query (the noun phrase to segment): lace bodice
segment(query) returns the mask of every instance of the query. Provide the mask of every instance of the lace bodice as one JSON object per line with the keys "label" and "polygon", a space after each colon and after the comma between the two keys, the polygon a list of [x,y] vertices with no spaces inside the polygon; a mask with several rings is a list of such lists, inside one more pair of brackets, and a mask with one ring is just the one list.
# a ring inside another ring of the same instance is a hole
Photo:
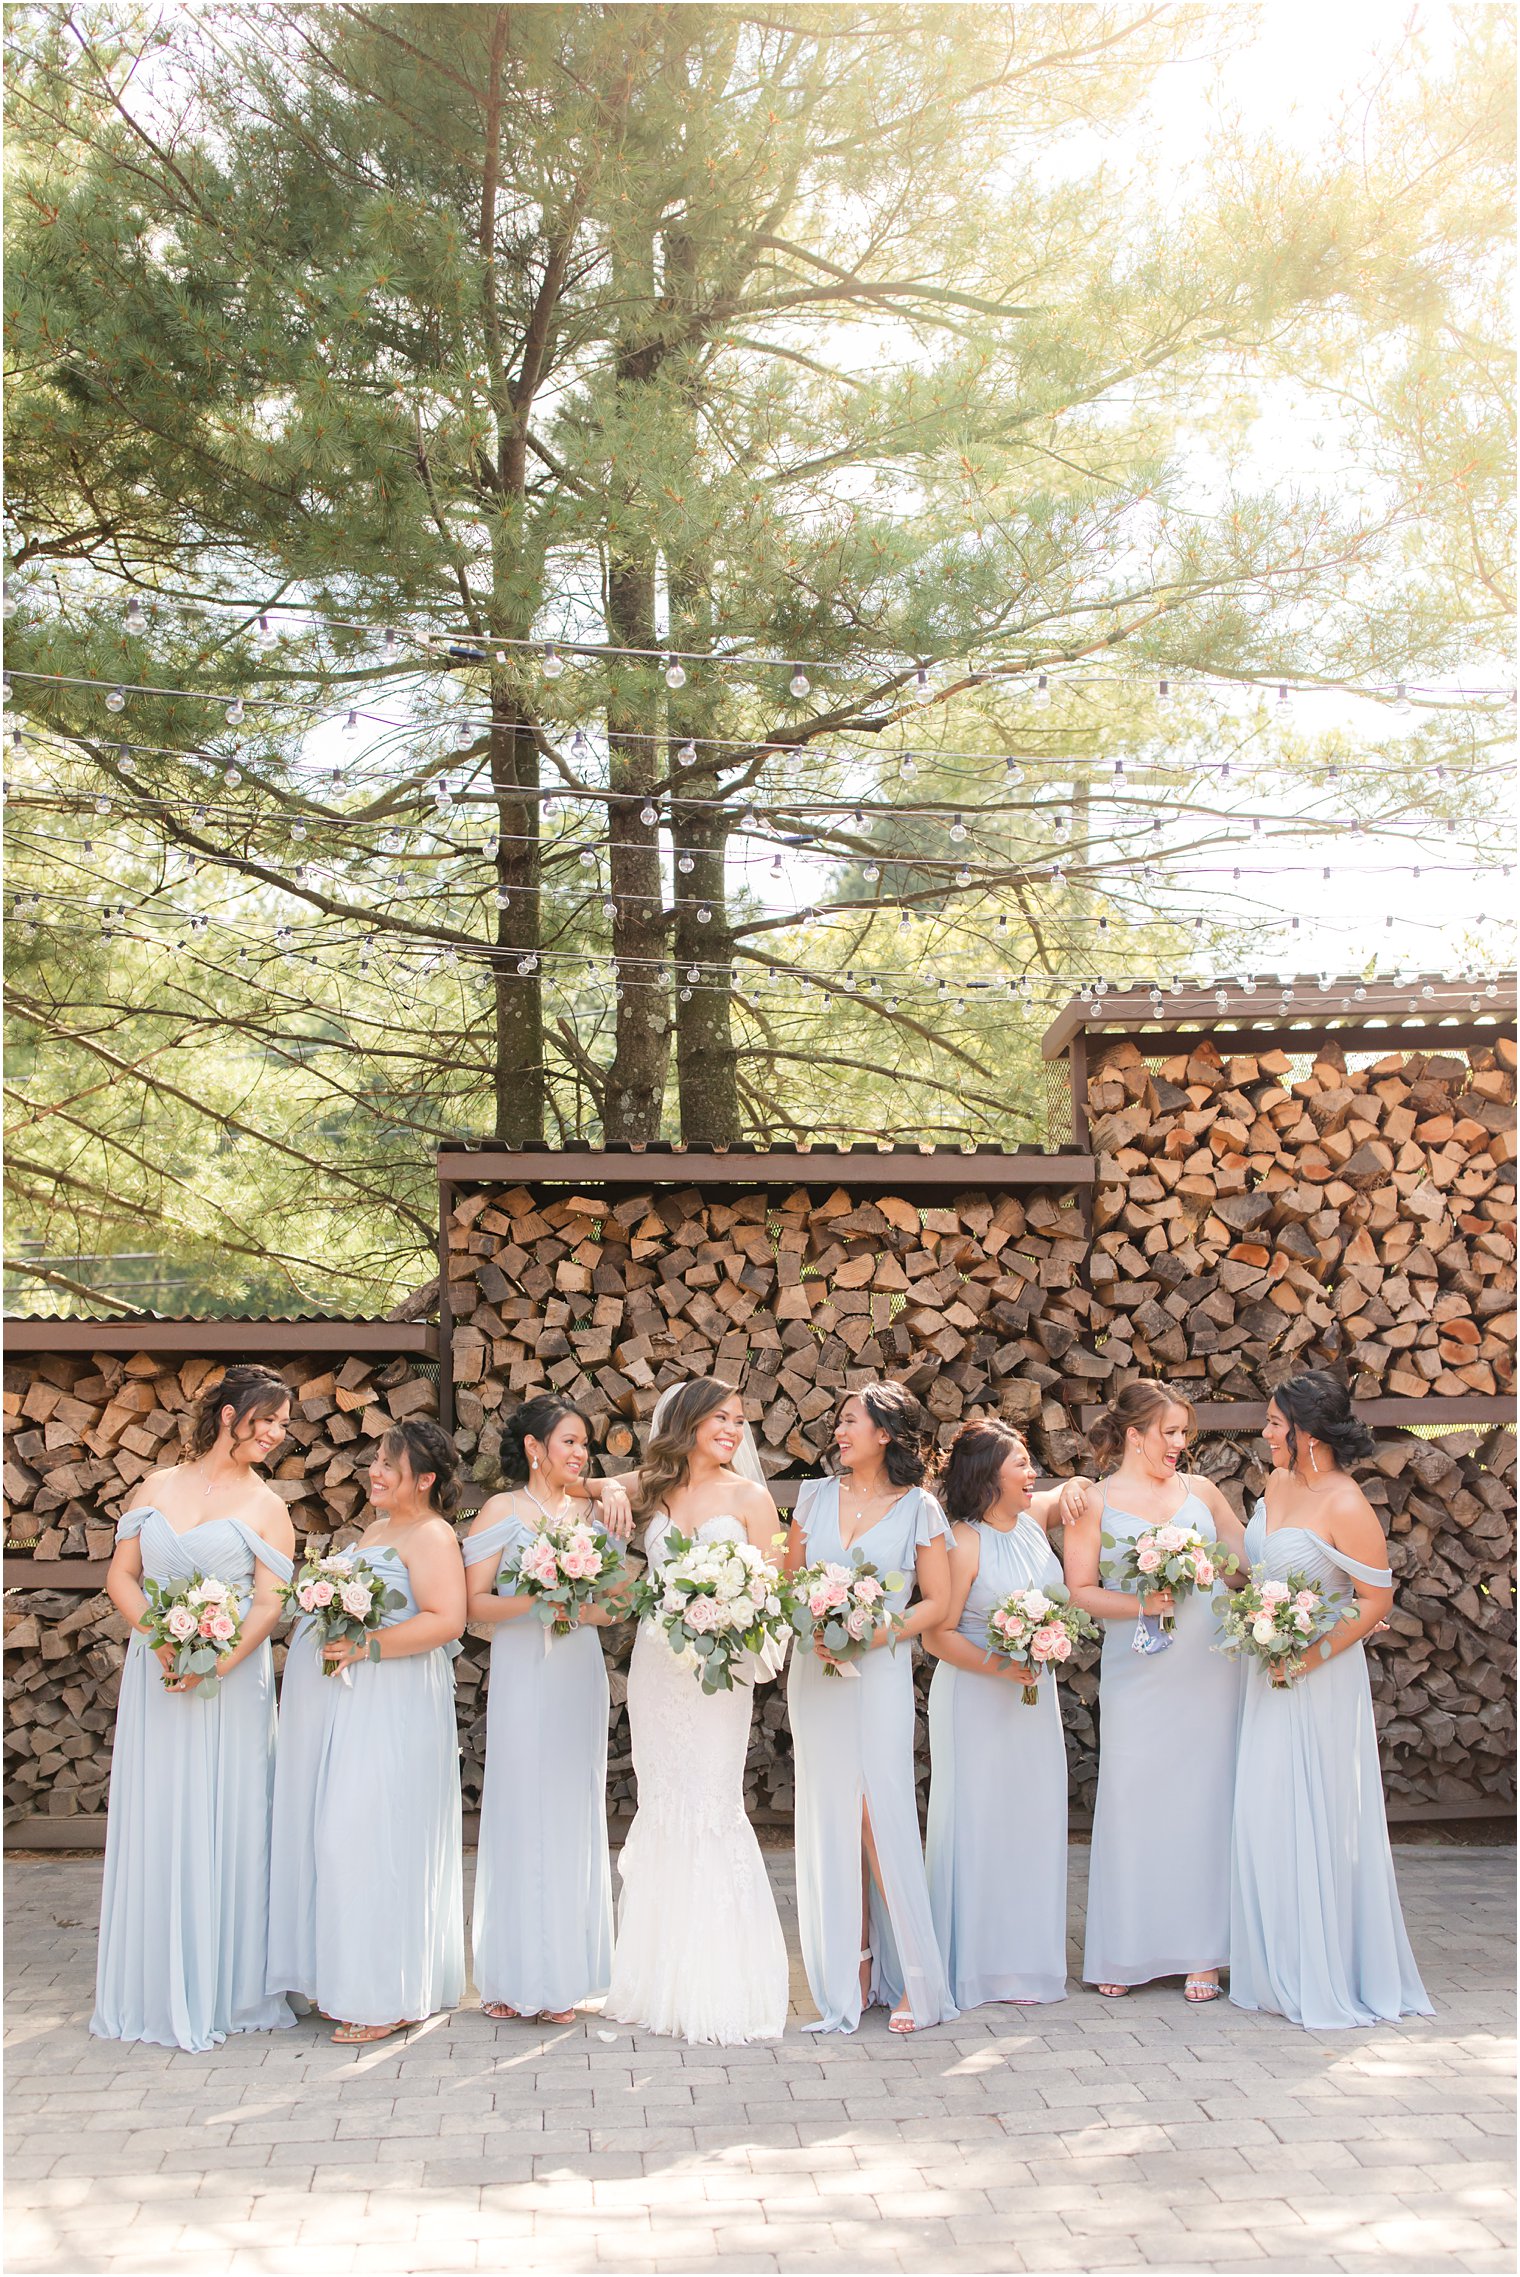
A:
{"label": "lace bodice", "polygon": [[[666,1547],[670,1533],[683,1531],[673,1527],[668,1513],[659,1510],[651,1517],[646,1534],[645,1551],[651,1573],[657,1575],[669,1561]],[[707,1542],[729,1541],[742,1543],[749,1541],[748,1530],[743,1521],[729,1514],[720,1514],[701,1523],[690,1538],[694,1541]]]}

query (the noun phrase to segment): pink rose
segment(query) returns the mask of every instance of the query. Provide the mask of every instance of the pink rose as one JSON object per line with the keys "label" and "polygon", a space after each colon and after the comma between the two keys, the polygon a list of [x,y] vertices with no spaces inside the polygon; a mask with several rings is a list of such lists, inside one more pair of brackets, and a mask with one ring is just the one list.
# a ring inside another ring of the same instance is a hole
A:
{"label": "pink rose", "polygon": [[1304,1612],[1312,1613],[1315,1609],[1317,1600],[1314,1593],[1309,1589],[1299,1590],[1294,1600],[1294,1604],[1297,1610]]}
{"label": "pink rose", "polygon": [[1206,1557],[1199,1557],[1195,1564],[1195,1578],[1199,1587],[1208,1588],[1213,1585],[1215,1578],[1215,1570],[1211,1562]]}
{"label": "pink rose", "polygon": [[1170,1553],[1182,1548],[1187,1538],[1186,1531],[1168,1523],[1156,1532],[1154,1539],[1161,1550]]}
{"label": "pink rose", "polygon": [[721,1609],[714,1599],[703,1596],[695,1596],[686,1605],[684,1616],[686,1625],[694,1634],[709,1634],[715,1632],[722,1624],[723,1617]]}
{"label": "pink rose", "polygon": [[186,1606],[174,1606],[168,1614],[165,1625],[170,1637],[177,1642],[187,1641],[196,1634],[197,1625],[195,1616]]}
{"label": "pink rose", "polygon": [[1055,1657],[1057,1644],[1065,1639],[1063,1630],[1057,1624],[1045,1624],[1035,1630],[1030,1642],[1031,1657],[1042,1661]]}
{"label": "pink rose", "polygon": [[1282,1583],[1270,1580],[1262,1584],[1260,1592],[1261,1603],[1265,1607],[1274,1609],[1289,1602],[1291,1593]]}
{"label": "pink rose", "polygon": [[848,1613],[845,1623],[849,1636],[856,1641],[863,1639],[870,1631],[874,1624],[871,1614],[866,1608],[857,1606]]}
{"label": "pink rose", "polygon": [[846,1605],[849,1600],[849,1589],[847,1583],[831,1583],[826,1593],[826,1601],[831,1609]]}
{"label": "pink rose", "polygon": [[834,1562],[826,1562],[822,1568],[823,1578],[831,1583],[848,1587],[852,1578],[852,1572],[850,1568]]}
{"label": "pink rose", "polygon": [[297,1603],[303,1611],[310,1612],[316,1609],[316,1600],[313,1586],[309,1584],[301,1588],[297,1593]]}
{"label": "pink rose", "polygon": [[1158,1550],[1148,1545],[1138,1550],[1136,1562],[1139,1571],[1148,1574],[1153,1573],[1159,1569],[1162,1561]]}
{"label": "pink rose", "polygon": [[333,1583],[326,1580],[320,1580],[310,1585],[309,1598],[311,1609],[324,1609],[333,1601],[335,1590]]}
{"label": "pink rose", "polygon": [[599,1559],[593,1554],[571,1550],[566,1552],[562,1560],[563,1571],[567,1579],[578,1580],[595,1577],[599,1567]]}
{"label": "pink rose", "polygon": [[822,1620],[831,1608],[832,1600],[824,1590],[815,1590],[808,1599],[808,1610],[815,1620]]}
{"label": "pink rose", "polygon": [[368,1587],[359,1582],[349,1582],[341,1586],[338,1595],[342,1609],[350,1618],[362,1620],[370,1613],[372,1605],[371,1593]]}
{"label": "pink rose", "polygon": [[869,1576],[862,1576],[855,1584],[855,1594],[859,1602],[869,1605],[876,1603],[885,1595],[880,1582]]}
{"label": "pink rose", "polygon": [[228,1614],[222,1612],[215,1615],[209,1623],[209,1634],[217,1643],[226,1643],[236,1635],[236,1624]]}

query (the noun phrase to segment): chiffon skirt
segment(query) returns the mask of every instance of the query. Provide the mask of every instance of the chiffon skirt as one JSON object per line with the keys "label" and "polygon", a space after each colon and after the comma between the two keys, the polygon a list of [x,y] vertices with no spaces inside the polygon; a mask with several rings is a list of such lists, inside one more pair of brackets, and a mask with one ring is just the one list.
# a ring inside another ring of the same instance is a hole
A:
{"label": "chiffon skirt", "polygon": [[940,1663],[931,1683],[929,1705],[932,1770],[927,1846],[931,1908],[954,1999],[962,2010],[997,2001],[1053,2002],[1066,1995],[1067,1764],[1056,1679],[1048,1673],[1040,1683],[1038,1704],[1025,1706],[1017,1683]]}
{"label": "chiffon skirt", "polygon": [[267,1905],[275,1726],[275,1696],[270,1647],[264,1643],[207,1696],[166,1692],[159,1663],[140,1634],[133,1633],[122,1672],[113,1750],[92,2035],[201,2052],[219,2044],[231,2033],[284,2027],[295,2021],[278,1987],[266,1991]]}
{"label": "chiffon skirt", "polygon": [[492,1646],[484,1781],[473,1912],[473,1975],[483,2003],[507,2005],[525,2014],[564,2010],[607,1991],[612,1960],[612,1899],[605,1801],[609,1691],[604,1654],[594,1629],[580,1629],[556,1639],[532,1616],[499,1625]]}
{"label": "chiffon skirt", "polygon": [[1316,1667],[1285,1692],[1274,1691],[1263,1669],[1248,1669],[1235,1802],[1231,1897],[1231,2000],[1242,2008],[1271,2010],[1311,2029],[1333,2029],[1432,2012],[1405,1933],[1388,1835],[1372,1705],[1363,1649],[1359,1643]]}
{"label": "chiffon skirt", "polygon": [[809,1985],[820,2015],[814,2030],[852,2032],[859,2023],[863,1869],[863,1814],[868,1813],[883,1885],[871,1880],[869,1896],[870,2002],[895,2007],[906,1993],[918,2029],[944,2022],[957,2014],[935,1933],[919,1825],[914,1768],[915,1707],[911,1649],[873,1650],[854,1665],[854,1676],[832,1677],[811,1650],[795,1649],[790,1666],[788,1701],[795,1746],[799,1929]]}
{"label": "chiffon skirt", "polygon": [[323,1674],[313,1636],[298,1629],[289,1649],[282,1690],[271,1865],[269,1986],[306,1997],[328,2016],[362,2025],[416,2020],[459,2003],[464,1985],[461,1801],[452,1662],[445,1650],[351,1667],[351,1683]]}

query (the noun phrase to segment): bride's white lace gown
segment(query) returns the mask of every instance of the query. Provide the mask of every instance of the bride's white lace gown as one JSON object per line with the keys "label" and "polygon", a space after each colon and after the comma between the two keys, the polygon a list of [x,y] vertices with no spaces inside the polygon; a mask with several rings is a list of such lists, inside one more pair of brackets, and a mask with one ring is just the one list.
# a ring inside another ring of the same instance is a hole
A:
{"label": "bride's white lace gown", "polygon": [[[635,1642],[628,1684],[628,1709],[639,1804],[620,1859],[621,1893],[607,2017],[698,2043],[735,2044],[780,2038],[788,2007],[788,1959],[761,1852],[744,1810],[744,1774],[753,1706],[752,1685],[708,1695],[651,1624],[644,1623]],[[741,1521],[720,1515],[696,1529],[701,1541],[748,1539]],[[659,1513],[651,1521],[646,1547],[652,1572],[662,1567],[669,1520]]]}

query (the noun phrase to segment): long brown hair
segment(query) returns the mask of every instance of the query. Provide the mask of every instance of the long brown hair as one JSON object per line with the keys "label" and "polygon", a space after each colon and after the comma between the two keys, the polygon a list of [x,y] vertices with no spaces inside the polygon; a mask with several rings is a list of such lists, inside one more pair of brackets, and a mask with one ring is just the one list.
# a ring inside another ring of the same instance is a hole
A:
{"label": "long brown hair", "polygon": [[1121,1462],[1126,1451],[1126,1433],[1131,1428],[1143,1434],[1168,1407],[1180,1407],[1186,1412],[1190,1436],[1197,1423],[1192,1403],[1175,1388],[1158,1379],[1139,1378],[1124,1386],[1109,1404],[1089,1433],[1089,1439],[1101,1467],[1112,1469]]}
{"label": "long brown hair", "polygon": [[223,1408],[232,1407],[231,1431],[235,1443],[249,1435],[242,1427],[254,1421],[272,1418],[292,1402],[292,1390],[274,1370],[259,1364],[234,1364],[212,1385],[202,1392],[194,1410],[188,1451],[196,1458],[210,1453],[220,1432]]}
{"label": "long brown hair", "polygon": [[697,1379],[683,1384],[670,1398],[658,1431],[650,1438],[630,1500],[636,1517],[642,1519],[664,1506],[668,1495],[686,1482],[698,1426],[734,1396],[735,1387],[716,1379]]}
{"label": "long brown hair", "polygon": [[847,1393],[840,1403],[840,1412],[851,1397],[859,1400],[872,1424],[889,1435],[881,1453],[888,1484],[903,1489],[922,1483],[927,1467],[924,1444],[927,1430],[924,1412],[918,1400],[901,1384],[886,1380],[872,1380]]}

